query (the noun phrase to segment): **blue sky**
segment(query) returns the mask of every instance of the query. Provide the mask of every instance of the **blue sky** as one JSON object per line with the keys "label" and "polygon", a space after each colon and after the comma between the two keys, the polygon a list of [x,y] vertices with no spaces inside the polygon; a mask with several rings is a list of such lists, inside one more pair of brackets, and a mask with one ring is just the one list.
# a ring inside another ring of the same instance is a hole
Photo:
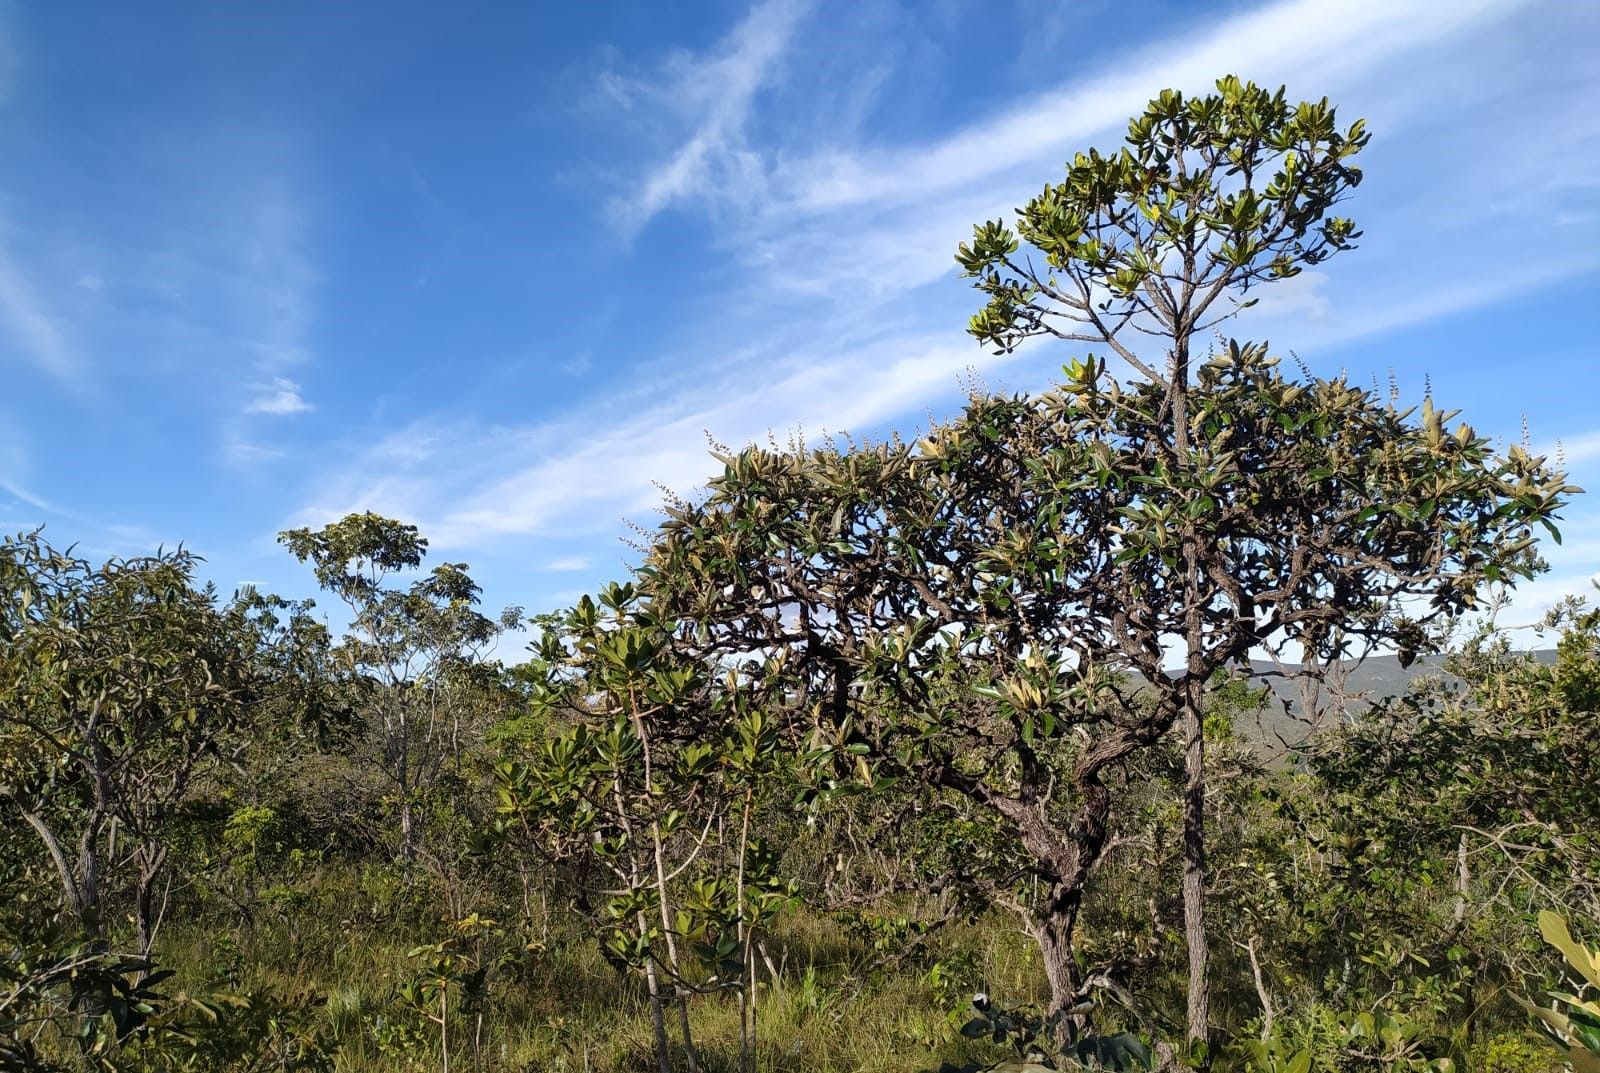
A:
{"label": "blue sky", "polygon": [[[1228,71],[1334,102],[1375,132],[1351,213],[1367,232],[1361,248],[1270,292],[1233,332],[1292,349],[1319,371],[1396,379],[1413,401],[1425,389],[1493,435],[1563,448],[1577,483],[1600,490],[1600,413],[1594,321],[1600,309],[1600,5],[1564,0],[1284,0],[1268,3],[808,0],[663,4],[52,2],[0,0],[0,530],[34,527],[98,556],[186,542],[224,589],[249,580],[289,595],[310,595],[310,575],[273,543],[277,530],[371,508],[419,523],[440,557],[470,562],[490,604],[550,608],[627,569],[626,520],[649,523],[660,485],[688,493],[711,471],[705,442],[915,428],[956,409],[967,370],[1009,390],[1043,387],[1070,353],[1041,346],[998,360],[962,332],[976,304],[950,257],[973,223],[1020,205],[1078,149],[1116,144],[1127,117],[1164,86],[1200,91]],[[1517,601],[1523,618],[1600,570],[1599,499],[1573,505],[1552,573]]]}

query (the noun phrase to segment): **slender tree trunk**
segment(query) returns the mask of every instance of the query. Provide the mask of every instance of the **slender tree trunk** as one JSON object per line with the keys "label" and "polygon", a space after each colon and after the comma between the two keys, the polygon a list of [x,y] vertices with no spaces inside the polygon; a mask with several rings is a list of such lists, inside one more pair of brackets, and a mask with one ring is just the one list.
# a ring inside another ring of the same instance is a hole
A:
{"label": "slender tree trunk", "polygon": [[1047,1030],[1062,1044],[1070,1028],[1082,1028],[1083,1017],[1073,1013],[1082,983],[1074,953],[1075,930],[1082,904],[1083,892],[1107,844],[1111,797],[1099,775],[1099,769],[1115,757],[1095,760],[1073,774],[1081,800],[1069,832],[1052,827],[1033,806],[1002,811],[1012,822],[1020,825],[1023,844],[1045,874],[1053,877],[1042,902],[1034,910],[1026,923],[1040,951],[1051,998],[1046,1012]]}
{"label": "slender tree trunk", "polygon": [[[1456,873],[1454,906],[1452,912],[1453,923],[1458,933],[1464,926],[1467,910],[1467,899],[1471,878],[1468,861],[1468,844],[1466,831],[1459,835],[1456,857]],[[1465,1014],[1463,1027],[1468,1041],[1474,1039],[1480,1004],[1477,1000],[1477,983],[1480,964],[1474,963],[1473,970],[1464,982],[1463,991]]]}
{"label": "slender tree trunk", "polygon": [[[1206,782],[1202,691],[1205,683],[1205,635],[1201,549],[1193,520],[1184,525],[1183,551],[1186,663],[1181,721],[1185,742],[1185,781],[1183,797],[1184,856],[1182,888],[1189,969],[1187,1005],[1187,1039],[1191,1045],[1209,1043],[1209,939],[1205,915],[1206,886],[1205,819]],[[1174,321],[1174,345],[1171,354],[1169,391],[1175,471],[1188,474],[1191,468],[1187,402],[1189,361],[1188,334],[1191,325],[1182,318]],[[1209,1068],[1208,1050],[1201,1068]]]}
{"label": "slender tree trunk", "polygon": [[1070,941],[1062,939],[1047,927],[1041,934],[1040,945],[1047,979],[1051,994],[1049,1013],[1050,1018],[1070,1016],[1077,990],[1077,968],[1072,952]]}
{"label": "slender tree trunk", "polygon": [[401,842],[400,849],[400,856],[403,862],[411,863],[415,857],[415,843],[413,809],[413,805],[409,798],[409,792],[402,799],[400,817]]}
{"label": "slender tree trunk", "polygon": [[[80,838],[76,873],[58,837],[43,815],[27,808],[14,797],[10,798],[18,806],[24,819],[38,834],[55,866],[62,886],[63,906],[73,916],[82,932],[96,950],[104,951],[107,947],[99,905],[98,862],[95,840],[100,821],[98,812],[91,812]],[[91,991],[84,996],[80,1022],[87,1028],[103,1011],[104,1005],[99,995]]]}
{"label": "slender tree trunk", "polygon": [[412,796],[409,731],[408,722],[403,715],[399,722],[399,735],[398,780],[400,796],[400,858],[407,866],[414,860],[416,853],[415,823]]}
{"label": "slender tree trunk", "polygon": [[1259,1037],[1264,1041],[1271,1039],[1275,1018],[1275,1012],[1256,950],[1256,936],[1252,934],[1246,946],[1258,999],[1262,1007],[1263,1017]]}
{"label": "slender tree trunk", "polygon": [[[688,1011],[689,992],[679,981],[683,979],[682,965],[678,952],[671,912],[661,824],[658,816],[652,820],[650,829],[655,878],[663,937],[668,955],[667,964],[674,979],[673,987],[678,1003],[680,1026],[684,1044],[686,1063],[691,1073],[700,1073],[701,1063],[694,1041]],[[644,780],[647,794],[654,784],[651,744],[636,698],[630,695],[631,718],[641,745]]]}
{"label": "slender tree trunk", "polygon": [[688,1009],[688,992],[681,987],[675,987],[680,1026],[684,1044],[686,1062],[691,1073],[700,1073],[701,1067],[698,1051],[694,1043]]}
{"label": "slender tree trunk", "polygon": [[78,875],[78,902],[80,909],[80,918],[87,932],[96,938],[103,937],[105,924],[101,918],[100,889],[100,858],[96,842],[96,824],[87,825],[80,841]]}
{"label": "slender tree trunk", "polygon": [[441,1029],[441,1053],[442,1073],[450,1073],[450,1056],[448,1042],[448,984],[446,980],[440,990],[440,1013],[439,1018]]}
{"label": "slender tree trunk", "polygon": [[1204,825],[1206,782],[1202,712],[1192,690],[1183,715],[1185,745],[1185,784],[1183,798],[1184,839],[1183,898],[1189,969],[1187,1008],[1187,1039],[1192,1043],[1209,1042],[1209,939],[1205,913],[1206,891],[1206,855]]}
{"label": "slender tree trunk", "polygon": [[753,790],[747,790],[743,804],[736,885],[736,903],[739,913],[737,933],[741,949],[742,967],[745,977],[740,983],[739,999],[740,1013],[740,1034],[739,1073],[755,1073],[755,1060],[756,974],[751,930],[747,925],[744,884],[753,799]]}
{"label": "slender tree trunk", "polygon": [[670,1057],[670,1042],[668,1038],[659,981],[653,959],[648,957],[645,960],[645,973],[659,1073],[672,1073]]}
{"label": "slender tree trunk", "polygon": [[155,918],[153,877],[141,875],[138,880],[135,894],[136,908],[137,945],[141,956],[148,957],[154,943],[154,930],[153,923]]}

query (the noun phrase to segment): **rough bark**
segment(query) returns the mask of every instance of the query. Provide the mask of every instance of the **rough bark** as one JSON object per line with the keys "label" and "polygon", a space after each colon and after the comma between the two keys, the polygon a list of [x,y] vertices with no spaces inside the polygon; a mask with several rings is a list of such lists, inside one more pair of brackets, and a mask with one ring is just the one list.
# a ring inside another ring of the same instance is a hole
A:
{"label": "rough bark", "polygon": [[1197,704],[1187,704],[1183,719],[1185,739],[1185,784],[1183,798],[1184,837],[1183,899],[1189,970],[1187,1005],[1187,1038],[1190,1043],[1208,1042],[1209,1036],[1209,938],[1205,913],[1206,892],[1204,815],[1206,786],[1204,755],[1203,719]]}
{"label": "rough bark", "polygon": [[1079,891],[1053,891],[1044,911],[1034,925],[1034,936],[1040,950],[1050,992],[1050,1001],[1046,1017],[1053,1025],[1064,1026],[1072,1015],[1070,1011],[1076,1001],[1079,983],[1077,965],[1073,955],[1073,940],[1080,897]]}
{"label": "rough bark", "polygon": [[137,854],[138,872],[136,887],[136,921],[138,945],[141,956],[148,956],[152,950],[162,914],[156,905],[156,889],[165,871],[167,853],[166,848],[152,844],[141,848]]}

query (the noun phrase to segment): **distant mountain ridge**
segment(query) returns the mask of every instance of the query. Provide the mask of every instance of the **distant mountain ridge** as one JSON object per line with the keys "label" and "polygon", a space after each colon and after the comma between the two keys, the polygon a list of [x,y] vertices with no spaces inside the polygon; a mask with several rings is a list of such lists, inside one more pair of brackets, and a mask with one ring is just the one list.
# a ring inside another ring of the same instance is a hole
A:
{"label": "distant mountain ridge", "polygon": [[[1332,680],[1340,683],[1338,690],[1323,689],[1320,702],[1326,706],[1321,726],[1337,719],[1337,712],[1356,714],[1387,698],[1402,695],[1415,681],[1432,675],[1459,682],[1445,670],[1445,655],[1421,655],[1408,667],[1403,667],[1395,655],[1376,655],[1360,661],[1348,661],[1335,670]],[[1253,685],[1271,690],[1265,709],[1255,718],[1246,717],[1238,731],[1248,738],[1256,738],[1275,754],[1302,742],[1313,728],[1308,708],[1317,701],[1316,693],[1306,694],[1311,682],[1294,677],[1301,667],[1254,660],[1250,663]],[[1553,648],[1524,652],[1543,664],[1554,663],[1557,654]]]}

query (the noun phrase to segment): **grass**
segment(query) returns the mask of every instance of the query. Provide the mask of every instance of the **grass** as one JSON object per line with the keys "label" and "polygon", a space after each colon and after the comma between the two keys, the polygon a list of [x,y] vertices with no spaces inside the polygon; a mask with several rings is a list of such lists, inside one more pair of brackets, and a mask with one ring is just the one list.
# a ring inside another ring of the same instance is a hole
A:
{"label": "grass", "polygon": [[[1003,1057],[999,1048],[965,1040],[953,1031],[973,989],[1018,1000],[1038,1000],[1042,982],[1032,944],[1004,919],[950,927],[922,952],[880,971],[842,924],[822,915],[792,910],[763,944],[777,974],[761,969],[757,1000],[758,1067],[778,1073],[911,1073],[951,1062]],[[337,1045],[336,1070],[358,1073],[440,1069],[439,1028],[403,997],[402,986],[421,972],[413,948],[437,940],[440,927],[385,916],[382,890],[357,893],[338,883],[326,883],[315,903],[258,916],[250,925],[177,926],[165,934],[160,959],[182,980],[271,995],[305,1021],[305,1030]],[[532,921],[501,927],[474,952],[497,960],[481,1011],[462,1007],[461,996],[451,994],[450,1043],[452,1070],[475,1073],[630,1073],[655,1071],[652,1028],[642,982],[606,963],[590,935],[569,923],[563,928]],[[689,1018],[708,1073],[732,1073],[738,1052],[739,1010],[733,995],[693,998]]]}

